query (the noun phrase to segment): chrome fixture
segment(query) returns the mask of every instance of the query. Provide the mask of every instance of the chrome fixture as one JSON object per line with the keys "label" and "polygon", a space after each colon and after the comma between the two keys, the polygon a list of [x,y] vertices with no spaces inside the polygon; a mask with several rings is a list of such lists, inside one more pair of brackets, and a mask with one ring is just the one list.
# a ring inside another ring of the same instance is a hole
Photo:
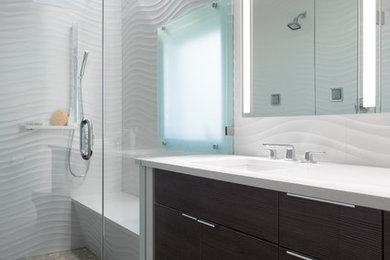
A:
{"label": "chrome fixture", "polygon": [[286,193],[287,196],[295,198],[308,200],[320,202],[330,204],[347,207],[351,208],[355,208],[356,206],[352,204],[341,202],[328,200],[311,197],[297,194],[290,193]]}
{"label": "chrome fixture", "polygon": [[270,144],[263,144],[263,146],[265,146],[269,151],[270,152],[269,157],[270,160],[274,160],[277,159],[277,152],[276,147]]}
{"label": "chrome fixture", "polygon": [[89,52],[86,50],[84,50],[84,53],[82,62],[80,72],[79,78],[82,79],[83,79],[85,71],[85,69],[88,57]]}
{"label": "chrome fixture", "polygon": [[[86,49],[84,52],[79,74],[78,78],[79,80],[79,85],[78,89],[79,95],[79,100],[78,100],[80,108],[81,119],[79,127],[80,127],[80,154],[82,158],[87,161],[87,167],[84,173],[79,175],[75,173],[72,169],[71,164],[71,157],[74,134],[75,130],[73,130],[71,135],[70,146],[68,150],[68,165],[70,173],[75,177],[81,178],[86,176],[89,170],[90,166],[90,159],[93,153],[93,144],[94,140],[93,127],[92,121],[86,118],[85,119],[84,109],[82,89],[82,84],[84,76],[89,53]],[[77,62],[77,57],[75,57],[75,58]]]}
{"label": "chrome fixture", "polygon": [[286,151],[286,158],[284,159],[289,160],[293,161],[296,160],[295,153],[295,149],[293,145],[288,145]]}
{"label": "chrome fixture", "polygon": [[313,160],[313,154],[325,154],[325,152],[314,152],[306,151],[305,154],[304,160],[301,162],[306,163],[317,163],[317,162]]}
{"label": "chrome fixture", "polygon": [[298,259],[307,260],[315,260],[311,258],[310,258],[294,252],[289,250],[288,251],[287,249],[286,254],[296,258]]}
{"label": "chrome fixture", "polygon": [[216,227],[216,225],[212,223],[210,223],[206,221],[198,219],[197,222],[201,224],[205,225],[209,227],[214,228]]}
{"label": "chrome fixture", "polygon": [[89,119],[83,119],[80,124],[80,151],[81,157],[85,160],[89,160],[91,157],[93,152],[92,149],[93,128],[92,123]]}
{"label": "chrome fixture", "polygon": [[287,26],[292,30],[297,30],[302,28],[303,27],[299,24],[299,20],[300,18],[302,19],[306,18],[307,14],[307,12],[305,11],[301,13],[298,16],[293,19],[293,22],[289,23]]}
{"label": "chrome fixture", "polygon": [[293,145],[287,144],[263,144],[263,146],[267,148],[270,152],[270,159],[277,159],[277,153],[276,148],[281,147],[285,147],[286,149],[286,153],[285,160],[292,161],[296,160],[295,155],[295,149]]}

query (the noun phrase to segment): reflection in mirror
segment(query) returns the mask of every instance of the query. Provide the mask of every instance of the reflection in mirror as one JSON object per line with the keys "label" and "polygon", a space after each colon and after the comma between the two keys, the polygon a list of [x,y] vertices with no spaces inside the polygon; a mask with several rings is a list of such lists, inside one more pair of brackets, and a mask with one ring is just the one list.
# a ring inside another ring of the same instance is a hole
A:
{"label": "reflection in mirror", "polygon": [[376,39],[377,31],[377,5],[376,1],[372,0],[363,0],[361,5],[362,19],[362,60],[362,92],[363,98],[362,103],[362,107],[367,108],[374,107],[376,106],[377,64],[376,65],[377,59],[376,60],[377,50],[377,43]]}
{"label": "reflection in mirror", "polygon": [[[382,59],[381,66],[382,66],[381,71],[381,77],[382,83],[381,81],[382,88],[380,89],[381,93],[381,112],[390,112],[390,24],[388,18],[390,15],[390,0],[383,0],[382,3],[381,21],[382,31],[382,40],[380,43],[382,47],[382,51],[381,55]],[[383,19],[386,17],[388,19]]]}
{"label": "reflection in mirror", "polygon": [[341,114],[353,114],[359,112],[375,112],[377,80],[377,45],[376,0],[289,0],[243,0],[243,110],[244,116],[287,116]]}
{"label": "reflection in mirror", "polygon": [[253,114],[261,116],[277,116],[310,115],[314,114],[315,103],[314,94],[314,38],[314,0],[295,0],[291,1],[279,0],[253,1],[253,36],[252,40],[253,46]]}

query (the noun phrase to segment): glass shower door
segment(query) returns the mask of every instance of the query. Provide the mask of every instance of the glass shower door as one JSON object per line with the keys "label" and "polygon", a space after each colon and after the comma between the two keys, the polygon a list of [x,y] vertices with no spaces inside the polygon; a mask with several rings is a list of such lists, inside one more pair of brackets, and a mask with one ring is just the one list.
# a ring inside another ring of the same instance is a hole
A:
{"label": "glass shower door", "polygon": [[[102,0],[2,0],[0,4],[0,213],[0,260],[24,259],[37,256],[44,257],[62,257],[68,260],[76,256],[80,259],[99,259],[102,255],[102,213],[102,170],[102,75]],[[93,129],[87,127],[80,134],[80,124],[83,120],[89,126],[94,125]],[[80,153],[81,144],[87,144],[83,159]],[[95,137],[94,148],[92,142],[93,135]]]}

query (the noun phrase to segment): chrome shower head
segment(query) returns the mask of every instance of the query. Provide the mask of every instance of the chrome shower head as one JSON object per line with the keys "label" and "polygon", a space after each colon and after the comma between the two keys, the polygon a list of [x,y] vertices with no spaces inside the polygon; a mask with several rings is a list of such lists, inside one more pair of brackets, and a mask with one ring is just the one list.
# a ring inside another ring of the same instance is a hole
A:
{"label": "chrome shower head", "polygon": [[83,78],[85,72],[86,62],[87,64],[88,54],[89,52],[86,50],[84,50],[84,53],[82,63],[80,70],[80,74],[79,77],[82,78]]}
{"label": "chrome shower head", "polygon": [[306,18],[307,12],[305,11],[301,13],[296,17],[294,18],[293,22],[289,23],[287,26],[292,30],[298,30],[302,28],[302,26],[298,23],[300,22],[298,22],[300,18],[302,19]]}
{"label": "chrome shower head", "polygon": [[293,23],[289,23],[288,26],[291,30],[297,30],[301,29],[301,25],[297,22],[291,22]]}

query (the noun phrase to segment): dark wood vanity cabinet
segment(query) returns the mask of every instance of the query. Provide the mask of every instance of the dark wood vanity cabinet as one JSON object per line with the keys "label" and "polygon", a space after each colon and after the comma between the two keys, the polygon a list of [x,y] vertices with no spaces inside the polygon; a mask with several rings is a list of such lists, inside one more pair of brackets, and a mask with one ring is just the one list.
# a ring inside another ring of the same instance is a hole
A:
{"label": "dark wood vanity cabinet", "polygon": [[199,238],[201,233],[201,227],[195,222],[182,216],[181,212],[159,205],[155,204],[154,208],[155,222],[154,236],[155,242],[155,259],[176,260],[200,260],[200,252],[199,250],[200,242]]}
{"label": "dark wood vanity cabinet", "polygon": [[[238,260],[243,259],[286,260],[311,259],[334,260],[375,260],[390,259],[390,213],[386,213],[383,219],[383,211],[350,205],[334,204],[329,201],[316,201],[310,198],[241,185],[160,170],[155,170],[154,181],[155,189],[155,260],[191,259],[214,260]],[[384,229],[381,228],[384,220]]]}
{"label": "dark wood vanity cabinet", "polygon": [[325,260],[350,259],[382,259],[382,212],[378,210],[349,205],[336,205],[329,202],[324,202],[314,201],[309,199],[296,197],[285,193],[279,193],[279,245],[316,258]]}
{"label": "dark wood vanity cabinet", "polygon": [[217,225],[213,227],[202,225],[201,246],[201,260],[256,260],[261,259],[274,260],[278,260],[278,248],[276,245],[230,229]]}
{"label": "dark wood vanity cabinet", "polygon": [[[181,260],[190,259],[213,260],[254,260],[261,259],[278,260],[277,238],[278,232],[277,228],[278,224],[278,196],[277,192],[248,187],[241,185],[207,179],[159,170],[155,170],[154,180],[155,186],[155,202],[154,206],[155,212],[155,260]],[[186,254],[185,250],[198,252]],[[276,243],[265,241],[270,240]]]}
{"label": "dark wood vanity cabinet", "polygon": [[384,246],[384,259],[386,260],[390,260],[390,212],[384,212],[383,221],[383,226],[384,242],[383,240]]}
{"label": "dark wood vanity cabinet", "polygon": [[278,233],[278,192],[225,182],[165,171],[155,169],[155,202],[219,224],[265,240],[277,243]]}
{"label": "dark wood vanity cabinet", "polygon": [[230,229],[224,227],[219,225],[215,225],[208,222],[201,223],[196,219],[189,215],[184,214],[176,210],[155,203],[154,207],[155,215],[155,259],[160,260],[249,260],[265,259],[274,260],[278,260],[278,247],[275,245]]}

